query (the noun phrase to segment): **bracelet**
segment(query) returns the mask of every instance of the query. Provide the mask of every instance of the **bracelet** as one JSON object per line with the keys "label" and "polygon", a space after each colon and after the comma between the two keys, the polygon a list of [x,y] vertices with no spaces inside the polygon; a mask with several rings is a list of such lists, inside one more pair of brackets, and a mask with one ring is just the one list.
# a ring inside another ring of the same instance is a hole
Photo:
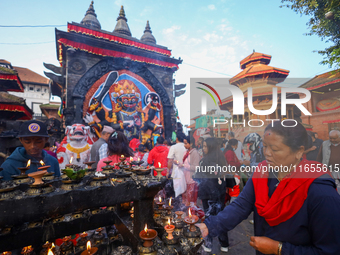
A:
{"label": "bracelet", "polygon": [[282,242],[279,242],[278,249],[278,255],[281,255],[282,249]]}

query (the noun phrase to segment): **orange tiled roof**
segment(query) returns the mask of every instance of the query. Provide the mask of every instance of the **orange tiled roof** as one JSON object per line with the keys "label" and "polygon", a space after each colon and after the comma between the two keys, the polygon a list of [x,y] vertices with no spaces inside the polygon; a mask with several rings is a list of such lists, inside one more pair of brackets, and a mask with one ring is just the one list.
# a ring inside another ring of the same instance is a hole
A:
{"label": "orange tiled roof", "polygon": [[3,63],[10,64],[12,63],[4,59],[0,59],[0,63]]}
{"label": "orange tiled roof", "polygon": [[27,68],[13,66],[13,68],[17,71],[20,78],[22,82],[26,82],[33,83],[49,85],[49,79]]}
{"label": "orange tiled roof", "polygon": [[265,74],[271,73],[280,74],[284,76],[288,76],[289,72],[289,70],[273,67],[267,65],[261,64],[257,64],[255,65],[249,66],[242,71],[240,73],[233,77],[229,80],[230,84],[233,84],[242,79],[247,77]]}
{"label": "orange tiled roof", "polygon": [[253,52],[242,60],[240,61],[240,65],[241,69],[242,69],[246,68],[247,64],[254,61],[258,61],[262,60],[264,63],[268,65],[270,62],[272,56],[267,54],[255,52]]}
{"label": "orange tiled roof", "polygon": [[336,83],[340,83],[340,70],[335,70],[326,73],[320,74],[322,75],[317,75],[313,78],[300,86],[298,87],[302,88],[306,88],[309,90],[313,90],[319,88]]}

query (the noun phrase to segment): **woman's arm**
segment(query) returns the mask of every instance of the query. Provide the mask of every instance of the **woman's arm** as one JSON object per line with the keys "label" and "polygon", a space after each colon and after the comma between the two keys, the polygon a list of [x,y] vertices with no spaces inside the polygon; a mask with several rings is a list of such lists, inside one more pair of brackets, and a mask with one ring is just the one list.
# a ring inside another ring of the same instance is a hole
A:
{"label": "woman's arm", "polygon": [[255,203],[255,200],[253,184],[250,179],[245,186],[243,190],[235,201],[229,205],[225,207],[223,211],[221,211],[218,215],[207,218],[204,222],[208,229],[210,234],[213,236],[217,236],[221,234],[224,234],[229,231],[236,227],[239,223],[246,219],[253,210],[253,207]]}

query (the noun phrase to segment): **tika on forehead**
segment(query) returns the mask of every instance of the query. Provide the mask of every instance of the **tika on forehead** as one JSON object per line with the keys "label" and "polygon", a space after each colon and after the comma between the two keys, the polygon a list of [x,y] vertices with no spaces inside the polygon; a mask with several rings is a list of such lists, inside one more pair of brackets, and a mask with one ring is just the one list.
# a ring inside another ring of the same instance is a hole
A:
{"label": "tika on forehead", "polygon": [[266,135],[267,136],[271,135],[271,133],[269,132],[267,132]]}

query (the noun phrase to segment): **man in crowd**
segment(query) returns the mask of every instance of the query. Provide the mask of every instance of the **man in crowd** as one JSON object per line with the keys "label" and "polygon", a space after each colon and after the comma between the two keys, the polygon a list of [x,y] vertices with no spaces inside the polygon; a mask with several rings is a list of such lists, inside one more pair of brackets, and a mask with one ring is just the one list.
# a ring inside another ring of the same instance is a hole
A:
{"label": "man in crowd", "polygon": [[317,161],[327,165],[332,174],[333,178],[334,178],[337,185],[337,189],[340,194],[340,159],[339,154],[340,156],[340,131],[338,130],[331,130],[329,133],[329,140],[324,141],[321,146],[319,153],[317,157]]}
{"label": "man in crowd", "polygon": [[315,133],[313,132],[307,131],[308,135],[311,137],[311,141],[312,143],[310,148],[305,151],[306,155],[306,159],[309,160],[313,160],[315,161],[317,159],[318,153],[323,142],[321,139],[317,139],[315,136]]}
{"label": "man in crowd", "polygon": [[[235,151],[235,153],[237,157],[239,160],[243,160],[242,158],[242,154],[243,146],[242,142],[238,141],[238,145]],[[228,135],[228,140],[232,139],[236,139],[235,137],[235,133],[233,132],[229,132]],[[225,145],[226,148],[227,144],[227,142]]]}
{"label": "man in crowd", "polygon": [[43,165],[39,162],[42,160],[45,165],[49,165],[51,167],[46,171],[54,173],[56,177],[60,177],[60,171],[59,164],[57,159],[48,154],[43,150],[45,145],[48,140],[48,135],[47,128],[45,124],[39,121],[32,120],[30,121],[26,121],[21,124],[18,137],[23,146],[24,147],[18,147],[6,160],[1,166],[4,169],[0,172],[0,176],[4,176],[4,180],[11,180],[13,175],[20,175],[20,170],[18,170],[18,167],[25,167],[30,159],[31,161],[30,168],[26,172],[26,174],[40,171],[37,169]]}
{"label": "man in crowd", "polygon": [[[166,167],[167,165],[167,157],[169,152],[169,148],[165,145],[164,146],[164,141],[165,139],[161,136],[160,135],[157,139],[157,143],[155,147],[151,150],[148,156],[147,162],[151,165],[152,163],[157,169],[159,166],[159,162],[161,165],[161,167]],[[166,175],[166,171],[165,169],[162,173],[163,177],[164,176]]]}
{"label": "man in crowd", "polygon": [[96,169],[97,167],[97,165],[100,159],[99,156],[99,148],[104,144],[106,144],[109,138],[114,131],[114,130],[112,127],[104,125],[101,133],[101,137],[92,145],[91,150],[91,161],[95,161],[95,162],[92,167]]}

